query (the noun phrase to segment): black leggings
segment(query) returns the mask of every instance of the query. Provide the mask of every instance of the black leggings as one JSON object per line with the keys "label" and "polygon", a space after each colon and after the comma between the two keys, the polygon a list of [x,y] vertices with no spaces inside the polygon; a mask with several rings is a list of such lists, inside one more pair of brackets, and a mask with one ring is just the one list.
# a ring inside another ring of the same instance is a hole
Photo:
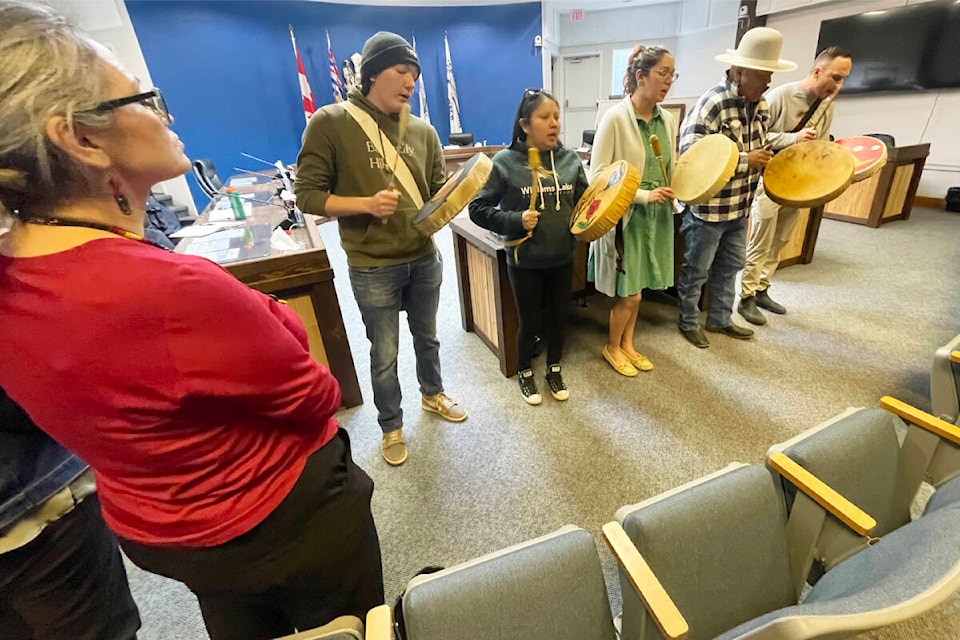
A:
{"label": "black leggings", "polygon": [[335,438],[310,457],[299,479],[285,500],[260,524],[231,542],[208,548],[154,547],[121,539],[121,546],[131,560],[143,569],[181,581],[196,594],[211,640],[257,640],[277,637],[320,626],[342,615],[354,615],[363,619],[369,609],[384,603],[381,557],[377,533],[369,506],[374,484],[367,474],[353,462],[347,432],[341,428]]}
{"label": "black leggings", "polygon": [[530,269],[508,266],[508,272],[519,317],[519,326],[517,334],[518,366],[520,371],[530,369],[533,356],[535,338],[538,334],[546,341],[547,365],[559,364],[562,358],[564,339],[571,298],[573,267],[571,263],[566,265],[543,269]]}

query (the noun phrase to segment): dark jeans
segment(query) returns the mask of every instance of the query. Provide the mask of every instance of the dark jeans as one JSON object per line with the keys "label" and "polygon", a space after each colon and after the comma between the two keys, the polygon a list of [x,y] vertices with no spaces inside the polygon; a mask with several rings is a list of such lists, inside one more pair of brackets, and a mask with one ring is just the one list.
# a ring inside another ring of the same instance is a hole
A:
{"label": "dark jeans", "polygon": [[6,640],[128,640],[136,637],[140,622],[137,608],[132,598],[116,539],[101,519],[99,503],[95,494],[87,497],[73,510],[46,527],[37,538],[22,547],[0,555],[0,637]]}
{"label": "dark jeans", "polygon": [[547,269],[527,269],[508,266],[508,273],[519,317],[519,326],[517,334],[518,369],[522,371],[531,368],[536,336],[541,335],[547,344],[547,364],[559,364],[562,358],[565,332],[571,299],[573,263],[561,266]]}
{"label": "dark jeans", "polygon": [[409,263],[380,267],[350,267],[349,274],[352,287],[371,345],[370,354],[371,379],[380,427],[384,433],[402,428],[401,390],[397,370],[399,343],[399,317],[402,310],[406,310],[409,328],[413,339],[418,379],[422,395],[433,396],[443,391],[439,355],[439,342],[436,335],[436,321],[443,267],[439,251]]}
{"label": "dark jeans", "polygon": [[368,610],[385,602],[379,542],[370,507],[373,483],[369,476],[352,461],[348,434],[341,428],[335,438],[308,459],[307,464],[289,496],[262,522],[247,533],[223,545],[207,548],[157,547],[121,540],[121,546],[133,562],[145,570],[181,581],[197,596],[211,640],[265,640],[320,626],[344,614],[363,618]]}
{"label": "dark jeans", "polygon": [[743,267],[745,262],[747,217],[721,222],[706,222],[686,211],[680,228],[686,247],[677,288],[679,300],[679,326],[683,331],[699,328],[699,302],[702,288],[709,278],[711,289],[711,297],[706,321],[708,326],[720,328],[731,325],[732,310],[736,295],[736,275]]}

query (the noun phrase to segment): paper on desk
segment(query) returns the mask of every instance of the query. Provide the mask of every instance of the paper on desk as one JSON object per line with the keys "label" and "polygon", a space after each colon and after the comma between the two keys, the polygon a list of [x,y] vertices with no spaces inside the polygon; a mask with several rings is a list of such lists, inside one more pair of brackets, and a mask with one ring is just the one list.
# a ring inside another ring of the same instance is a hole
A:
{"label": "paper on desk", "polygon": [[235,178],[231,179],[230,186],[238,187],[243,186],[250,186],[258,183],[258,179],[255,177],[248,177],[244,178]]}
{"label": "paper on desk", "polygon": [[[221,206],[219,202],[209,213],[209,222],[223,222],[232,221],[235,219],[233,211],[228,201],[225,200],[226,204],[225,206]],[[249,218],[252,214],[253,204],[249,202],[244,202],[243,205],[245,216]]]}
{"label": "paper on desk", "polygon": [[195,224],[183,227],[179,230],[171,235],[171,237],[182,238],[189,238],[204,237],[225,229],[244,225],[245,221],[234,221],[230,222],[221,222],[210,224]]}

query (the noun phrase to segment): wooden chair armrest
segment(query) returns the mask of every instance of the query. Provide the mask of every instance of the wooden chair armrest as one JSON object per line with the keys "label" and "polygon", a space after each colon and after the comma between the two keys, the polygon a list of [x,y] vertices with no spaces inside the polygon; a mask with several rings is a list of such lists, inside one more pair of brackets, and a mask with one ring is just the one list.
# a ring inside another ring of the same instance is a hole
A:
{"label": "wooden chair armrest", "polygon": [[603,537],[627,575],[630,582],[640,597],[664,636],[671,640],[681,640],[686,637],[689,631],[689,626],[676,606],[631,540],[619,522],[609,522],[602,527]]}
{"label": "wooden chair armrest", "polygon": [[919,427],[955,444],[960,445],[960,428],[932,415],[918,409],[908,404],[889,396],[883,396],[880,401],[880,406],[884,409]]}
{"label": "wooden chair armrest", "polygon": [[952,350],[949,355],[949,359],[953,362],[956,363],[960,363],[960,350]]}
{"label": "wooden chair armrest", "polygon": [[878,523],[873,518],[807,470],[781,452],[776,452],[768,455],[768,465],[856,533],[860,535],[866,535],[873,531]]}
{"label": "wooden chair armrest", "polygon": [[393,632],[393,625],[392,610],[388,605],[384,604],[371,609],[367,614],[365,628],[365,640],[390,640],[394,637]]}

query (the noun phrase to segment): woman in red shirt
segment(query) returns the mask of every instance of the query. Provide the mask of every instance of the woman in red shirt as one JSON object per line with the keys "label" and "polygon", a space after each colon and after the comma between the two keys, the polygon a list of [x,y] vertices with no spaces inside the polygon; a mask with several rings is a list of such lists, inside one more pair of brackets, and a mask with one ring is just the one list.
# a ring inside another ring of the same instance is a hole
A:
{"label": "woman in red shirt", "polygon": [[339,386],[328,370],[310,357],[305,327],[290,309],[247,287],[207,259],[171,253],[143,241],[144,207],[153,184],[185,173],[190,166],[159,91],[145,91],[106,49],[83,36],[52,11],[15,0],[1,0],[0,13],[0,216],[13,223],[0,248],[0,384],[40,427],[93,467],[104,517],[129,557],[144,569],[182,581],[196,594],[212,638],[266,638],[323,624],[342,614],[359,615],[384,601],[380,550],[370,507],[373,481],[352,462],[348,437],[333,417],[341,402]]}

